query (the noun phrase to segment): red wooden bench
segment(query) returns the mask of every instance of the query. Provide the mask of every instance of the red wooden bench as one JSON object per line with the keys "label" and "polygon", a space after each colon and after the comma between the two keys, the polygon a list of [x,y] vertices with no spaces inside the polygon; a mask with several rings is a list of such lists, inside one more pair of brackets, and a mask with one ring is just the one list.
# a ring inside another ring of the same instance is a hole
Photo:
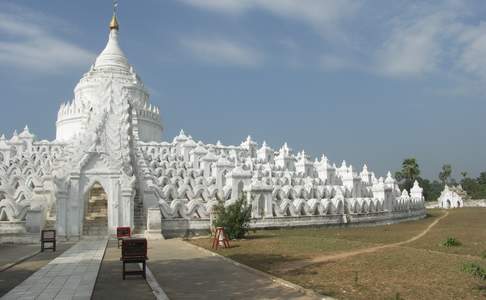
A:
{"label": "red wooden bench", "polygon": [[117,233],[118,247],[119,249],[121,245],[121,241],[126,238],[130,238],[131,236],[131,231],[130,227],[117,227]]}
{"label": "red wooden bench", "polygon": [[[123,263],[123,273],[122,277],[124,281],[126,276],[127,275],[141,275],[146,279],[146,260],[148,260],[147,253],[147,240],[144,238],[126,238],[122,240],[122,255],[120,259]],[[127,271],[125,265],[129,263],[142,263],[143,266],[142,271]]]}
{"label": "red wooden bench", "polygon": [[[47,249],[52,249],[54,253],[56,250],[56,231],[54,230],[42,230],[41,233],[41,252],[45,252],[43,251]],[[46,247],[45,244],[51,244],[51,247]]]}

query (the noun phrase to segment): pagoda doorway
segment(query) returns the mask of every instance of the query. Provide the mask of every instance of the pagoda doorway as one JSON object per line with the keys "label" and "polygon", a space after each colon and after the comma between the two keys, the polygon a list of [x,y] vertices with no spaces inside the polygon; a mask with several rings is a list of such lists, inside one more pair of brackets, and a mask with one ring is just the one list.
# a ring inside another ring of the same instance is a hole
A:
{"label": "pagoda doorway", "polygon": [[108,219],[107,208],[108,200],[107,195],[101,184],[95,182],[87,194],[87,201],[85,207],[84,219],[83,224],[83,236],[106,236],[108,233]]}

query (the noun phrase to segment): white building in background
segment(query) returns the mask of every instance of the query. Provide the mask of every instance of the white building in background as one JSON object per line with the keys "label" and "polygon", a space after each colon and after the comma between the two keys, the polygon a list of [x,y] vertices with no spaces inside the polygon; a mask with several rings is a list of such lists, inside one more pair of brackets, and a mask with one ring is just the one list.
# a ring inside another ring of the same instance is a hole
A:
{"label": "white building in background", "polygon": [[449,209],[450,208],[457,208],[464,207],[464,200],[462,195],[465,195],[464,191],[463,191],[461,186],[460,186],[456,188],[454,187],[450,188],[449,186],[445,185],[444,189],[441,193],[440,197],[438,199],[438,206],[441,208]]}
{"label": "white building in background", "polygon": [[350,223],[388,223],[425,217],[423,192],[416,182],[410,194],[400,189],[390,174],[378,178],[365,165],[360,172],[344,162],[338,167],[325,156],[311,161],[306,152],[295,153],[285,144],[277,151],[265,144],[260,147],[249,137],[238,146],[223,145],[219,142],[214,145],[195,140],[182,132],[170,142],[161,141],[162,131],[159,108],[149,102],[149,95],[140,78],[129,63],[118,43],[119,27],[115,15],[111,21],[108,43],[89,70],[81,79],[74,90],[74,99],[61,105],[58,115],[56,141],[37,140],[27,127],[19,134],[15,132],[9,140],[2,136],[0,140],[0,237],[28,235],[46,227],[55,227],[59,236],[76,239],[86,235],[113,233],[117,226],[130,226],[139,232],[170,236],[195,231],[208,231],[212,206],[222,201],[229,205],[244,193],[252,207],[252,227],[259,228]]}

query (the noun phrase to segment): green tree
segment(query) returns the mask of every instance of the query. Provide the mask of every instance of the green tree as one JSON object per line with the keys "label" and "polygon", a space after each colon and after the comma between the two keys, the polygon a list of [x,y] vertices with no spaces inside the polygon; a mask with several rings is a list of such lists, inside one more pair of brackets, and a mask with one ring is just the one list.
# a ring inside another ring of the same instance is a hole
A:
{"label": "green tree", "polygon": [[462,175],[463,179],[467,178],[468,173],[466,171],[462,171],[464,172],[461,172],[461,177]]}
{"label": "green tree", "polygon": [[423,189],[423,195],[425,199],[425,201],[436,201],[440,195],[443,189],[443,185],[439,182],[436,180],[432,181],[420,177],[416,180],[420,183],[419,184]]}
{"label": "green tree", "polygon": [[438,176],[442,183],[445,185],[448,183],[448,179],[449,179],[452,173],[452,168],[450,164],[444,164],[442,167],[442,171],[440,172]]}
{"label": "green tree", "polygon": [[232,205],[225,206],[224,202],[220,202],[214,209],[215,217],[212,224],[216,227],[223,227],[230,240],[231,239],[239,239],[245,236],[249,229],[249,224],[251,216],[251,206],[248,206],[246,201],[243,195],[239,200],[235,201]]}
{"label": "green tree", "polygon": [[482,172],[478,178],[464,178],[461,180],[461,184],[463,188],[472,199],[486,199],[486,172]]}
{"label": "green tree", "polygon": [[480,185],[486,185],[486,172],[481,172],[480,175],[477,180]]}
{"label": "green tree", "polygon": [[418,164],[415,158],[407,158],[402,162],[402,166],[401,170],[395,173],[395,177],[398,182],[401,189],[407,189],[408,191],[412,188],[414,181],[418,179],[420,174],[420,169]]}

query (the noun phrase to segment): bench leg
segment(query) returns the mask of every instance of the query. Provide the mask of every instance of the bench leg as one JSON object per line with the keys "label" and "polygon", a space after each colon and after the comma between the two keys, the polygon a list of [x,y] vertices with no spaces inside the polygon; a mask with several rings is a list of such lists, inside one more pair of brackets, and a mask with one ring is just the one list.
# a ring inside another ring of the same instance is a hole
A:
{"label": "bench leg", "polygon": [[146,263],[147,262],[143,261],[143,278],[146,279]]}
{"label": "bench leg", "polygon": [[54,241],[53,244],[53,252],[56,252],[56,241]]}
{"label": "bench leg", "polygon": [[123,262],[123,274],[122,277],[124,281],[125,279],[125,262]]}
{"label": "bench leg", "polygon": [[41,241],[41,252],[44,252],[44,243],[45,242]]}

